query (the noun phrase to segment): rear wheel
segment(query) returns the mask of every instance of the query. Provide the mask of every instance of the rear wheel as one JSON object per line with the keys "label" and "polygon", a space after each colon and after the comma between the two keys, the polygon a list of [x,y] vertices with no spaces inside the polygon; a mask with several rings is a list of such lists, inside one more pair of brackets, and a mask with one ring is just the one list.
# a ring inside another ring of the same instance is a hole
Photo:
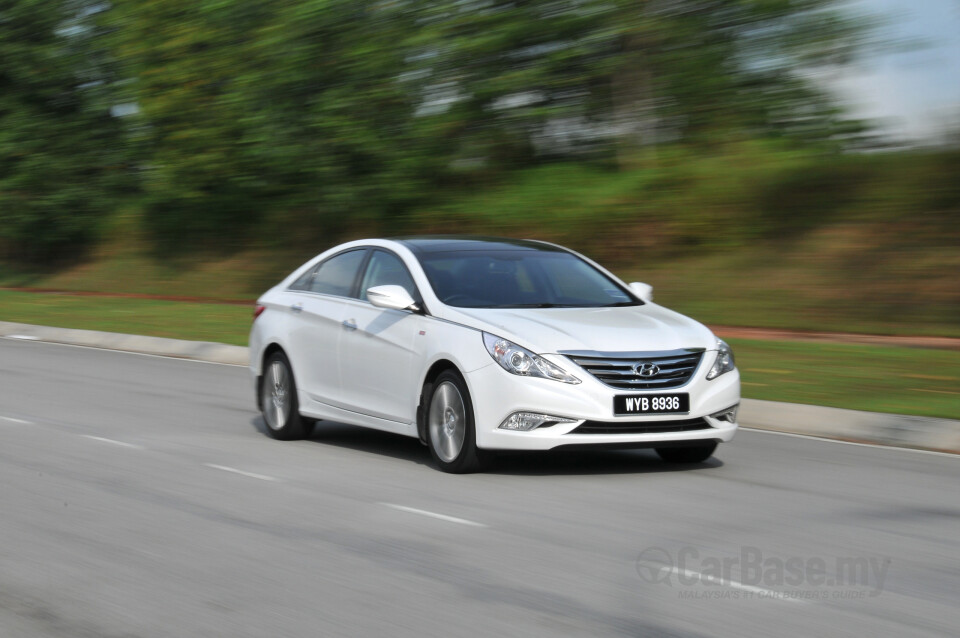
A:
{"label": "rear wheel", "polygon": [[300,416],[295,382],[289,362],[283,352],[275,352],[266,360],[261,387],[261,407],[263,418],[270,436],[280,440],[294,440],[308,437],[313,429],[314,421]]}
{"label": "rear wheel", "polygon": [[475,424],[472,403],[464,381],[457,373],[448,370],[441,373],[433,383],[430,389],[426,413],[426,433],[431,454],[441,470],[452,473],[466,473],[478,470],[481,466],[481,452],[476,446]]}
{"label": "rear wheel", "polygon": [[717,448],[717,443],[685,447],[674,447],[656,448],[657,454],[665,461],[672,463],[699,463],[704,461],[711,457]]}

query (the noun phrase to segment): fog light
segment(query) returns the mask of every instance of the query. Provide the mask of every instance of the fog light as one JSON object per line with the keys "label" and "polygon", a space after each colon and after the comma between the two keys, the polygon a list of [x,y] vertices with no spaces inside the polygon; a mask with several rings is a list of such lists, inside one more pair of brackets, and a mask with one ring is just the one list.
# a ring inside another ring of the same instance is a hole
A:
{"label": "fog light", "polygon": [[711,418],[730,423],[736,423],[737,415],[739,407],[739,404],[736,405],[711,415]]}
{"label": "fog light", "polygon": [[562,423],[575,423],[577,420],[567,418],[538,413],[520,412],[512,414],[500,424],[499,429],[519,431],[529,431],[541,427],[547,427]]}

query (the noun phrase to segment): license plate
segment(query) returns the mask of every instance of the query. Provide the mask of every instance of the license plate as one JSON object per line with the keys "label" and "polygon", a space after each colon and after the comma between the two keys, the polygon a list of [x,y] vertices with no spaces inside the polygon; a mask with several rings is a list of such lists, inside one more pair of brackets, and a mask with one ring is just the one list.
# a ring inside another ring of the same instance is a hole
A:
{"label": "license plate", "polygon": [[614,415],[649,414],[683,414],[689,412],[689,396],[686,392],[676,394],[634,395],[614,395]]}

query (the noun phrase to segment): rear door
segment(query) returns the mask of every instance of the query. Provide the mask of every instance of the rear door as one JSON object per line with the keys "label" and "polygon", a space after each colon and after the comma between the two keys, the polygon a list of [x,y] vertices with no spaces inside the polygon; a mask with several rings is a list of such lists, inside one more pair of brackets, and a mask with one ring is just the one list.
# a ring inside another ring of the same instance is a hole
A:
{"label": "rear door", "polygon": [[368,252],[365,247],[339,253],[326,259],[292,285],[288,297],[291,302],[289,309],[289,356],[296,380],[301,405],[307,406],[313,401],[337,406],[340,381],[337,353],[338,342],[344,330],[342,324],[345,301],[354,291],[360,271]]}

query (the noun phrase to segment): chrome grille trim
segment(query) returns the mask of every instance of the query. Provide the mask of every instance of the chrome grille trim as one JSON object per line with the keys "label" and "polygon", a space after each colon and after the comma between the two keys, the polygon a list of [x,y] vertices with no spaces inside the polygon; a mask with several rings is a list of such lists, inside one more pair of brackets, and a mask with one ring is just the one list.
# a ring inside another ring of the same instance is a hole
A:
{"label": "chrome grille trim", "polygon": [[[689,349],[655,352],[626,352],[622,353],[569,351],[561,353],[607,386],[624,390],[656,390],[680,387],[688,383],[699,366],[705,349]],[[636,367],[643,364],[651,364],[660,368],[659,372],[651,377],[642,377],[636,374]]]}

